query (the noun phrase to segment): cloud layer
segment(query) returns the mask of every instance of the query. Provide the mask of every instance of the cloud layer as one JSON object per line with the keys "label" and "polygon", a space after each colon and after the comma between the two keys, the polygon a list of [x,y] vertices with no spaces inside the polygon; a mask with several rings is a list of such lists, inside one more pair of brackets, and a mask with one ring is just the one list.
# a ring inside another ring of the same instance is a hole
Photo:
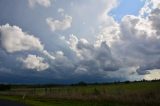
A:
{"label": "cloud layer", "polygon": [[[157,0],[147,0],[144,5],[139,11],[139,15],[125,15],[118,23],[110,13],[112,10],[118,6],[118,1],[116,0],[111,1],[107,0],[98,1],[94,0],[88,0],[84,5],[84,1],[80,2],[77,8],[73,1],[71,7],[78,12],[71,15],[67,15],[62,7],[58,9],[58,13],[61,19],[50,18],[54,16],[47,16],[46,21],[44,18],[44,23],[48,25],[57,41],[60,46],[53,50],[54,46],[54,42],[49,44],[51,45],[47,48],[41,43],[45,39],[41,39],[34,36],[25,32],[19,27],[15,25],[13,26],[6,24],[0,26],[0,43],[3,50],[0,50],[1,52],[5,52],[10,54],[14,61],[19,62],[22,66],[16,65],[13,70],[18,69],[23,71],[29,75],[32,70],[36,75],[45,77],[46,78],[54,78],[60,80],[72,80],[76,81],[83,80],[92,82],[97,81],[115,81],[119,80],[122,81],[127,80],[152,79],[160,77],[159,71],[160,69],[159,62],[160,64],[160,8],[158,4],[160,4]],[[85,22],[85,26],[86,30],[90,31],[91,26],[94,30],[94,32],[91,39],[79,36],[78,37],[79,33],[72,34],[72,30],[68,31],[69,28],[74,29],[78,32],[83,26],[78,23],[74,22],[75,18],[75,14],[83,15],[83,17],[78,17],[77,20],[81,21],[89,17],[89,21]],[[30,5],[33,6],[37,4],[47,7],[51,5],[51,1],[47,0],[29,0]],[[91,6],[94,11],[88,10],[88,6]],[[58,37],[56,36],[57,32],[60,33]],[[63,36],[64,32],[68,34]],[[155,73],[158,74],[154,77]],[[3,69],[7,69],[4,66]],[[4,53],[3,55],[8,55]],[[51,35],[51,39],[53,39]],[[20,53],[16,55],[16,53]]]}

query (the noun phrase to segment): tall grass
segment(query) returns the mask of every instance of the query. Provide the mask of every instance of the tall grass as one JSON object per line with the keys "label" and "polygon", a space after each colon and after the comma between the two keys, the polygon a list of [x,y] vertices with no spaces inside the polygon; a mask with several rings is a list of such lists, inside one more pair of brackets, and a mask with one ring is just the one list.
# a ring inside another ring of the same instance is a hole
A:
{"label": "tall grass", "polygon": [[25,94],[25,99],[30,99],[43,102],[47,101],[51,102],[56,101],[54,100],[63,101],[67,100],[70,101],[78,101],[85,102],[89,103],[92,102],[96,105],[94,106],[100,106],[100,104],[105,106],[106,102],[108,105],[109,103],[114,104],[120,104],[116,106],[122,105],[133,106],[137,105],[142,106],[160,106],[160,82],[136,82],[138,83],[120,84],[102,85],[98,85],[78,86],[65,86],[55,87],[33,88],[22,87],[18,88],[11,88],[11,90],[9,91],[4,91],[0,92],[1,95],[17,96],[21,98],[23,98]]}

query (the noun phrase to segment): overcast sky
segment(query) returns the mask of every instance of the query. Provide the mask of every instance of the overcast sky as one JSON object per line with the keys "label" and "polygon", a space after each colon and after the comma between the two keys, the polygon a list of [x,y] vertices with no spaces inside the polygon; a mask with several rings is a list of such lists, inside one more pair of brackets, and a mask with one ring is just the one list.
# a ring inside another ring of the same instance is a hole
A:
{"label": "overcast sky", "polygon": [[90,82],[111,82],[113,81],[138,80],[147,79],[145,80],[160,79],[160,0],[0,0],[0,83],[73,83],[81,81]]}

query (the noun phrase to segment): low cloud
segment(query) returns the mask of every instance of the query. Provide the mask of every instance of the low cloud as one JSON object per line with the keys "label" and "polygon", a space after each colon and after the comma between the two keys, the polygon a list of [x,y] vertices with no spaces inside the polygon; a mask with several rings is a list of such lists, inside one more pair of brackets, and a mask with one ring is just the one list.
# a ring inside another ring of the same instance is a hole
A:
{"label": "low cloud", "polygon": [[2,47],[6,52],[11,53],[27,51],[27,52],[30,51],[35,51],[42,54],[50,59],[54,60],[55,58],[54,56],[50,54],[47,50],[44,49],[44,45],[41,43],[40,39],[34,36],[22,31],[23,30],[19,27],[14,25],[15,26],[9,26],[11,25],[8,24],[0,26],[0,47]]}
{"label": "low cloud", "polygon": [[120,21],[119,26],[116,32],[120,32],[118,34],[118,39],[114,40],[116,41],[111,42],[111,49],[112,51],[119,60],[121,60],[124,66],[122,67],[128,67],[126,66],[134,67],[138,67],[136,70],[139,75],[151,74],[147,71],[150,70],[159,69],[158,65],[160,60],[159,53],[160,55],[160,36],[159,38],[160,33],[159,30],[160,12],[158,7],[156,8],[146,7],[149,8],[150,8],[150,12],[146,11],[145,13],[148,14],[144,17],[145,16],[141,16],[127,15],[123,17],[121,23]]}
{"label": "low cloud", "polygon": [[29,54],[26,58],[19,58],[18,60],[22,62],[24,67],[28,69],[34,70],[41,71],[45,70],[49,68],[49,64],[45,62],[44,63],[44,58],[34,55]]}
{"label": "low cloud", "polygon": [[10,53],[22,51],[33,50],[39,50],[39,51],[43,50],[44,47],[43,46],[39,39],[34,36],[22,31],[22,29],[17,26],[11,26],[8,24],[0,26],[0,41],[1,47],[5,49],[6,51]]}
{"label": "low cloud", "polygon": [[39,5],[46,7],[49,7],[51,4],[51,0],[28,0],[30,8],[31,7],[33,7],[38,4]]}
{"label": "low cloud", "polygon": [[50,28],[53,32],[58,30],[62,31],[60,30],[65,30],[71,27],[72,21],[72,17],[68,15],[65,15],[63,20],[57,20],[50,17],[46,19],[46,21]]}
{"label": "low cloud", "polygon": [[90,72],[92,69],[93,73],[95,71],[114,71],[119,70],[119,66],[118,62],[114,58],[111,52],[110,48],[107,44],[106,42],[102,42],[100,46],[99,47],[95,47],[94,45],[89,43],[86,39],[82,38],[84,39],[79,39],[74,35],[70,35],[70,36],[69,40],[66,40],[66,42],[72,51],[75,52],[78,60],[78,69],[89,70],[85,72]]}

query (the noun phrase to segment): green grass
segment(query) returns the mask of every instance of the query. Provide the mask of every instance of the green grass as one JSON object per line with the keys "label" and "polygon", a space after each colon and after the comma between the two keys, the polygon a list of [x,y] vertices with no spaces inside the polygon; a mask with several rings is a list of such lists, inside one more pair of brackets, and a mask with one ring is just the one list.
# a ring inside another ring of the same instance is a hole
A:
{"label": "green grass", "polygon": [[99,102],[91,101],[82,101],[78,100],[80,101],[74,100],[45,100],[32,98],[28,99],[30,98],[23,100],[18,96],[0,96],[0,99],[2,99],[14,101],[18,102],[23,103],[29,106],[128,106],[126,105],[121,105],[117,103]]}
{"label": "green grass", "polygon": [[[56,87],[48,88],[47,90],[44,88],[35,88],[19,87],[15,87],[10,90],[11,91],[6,91],[0,92],[0,97],[1,99],[5,99],[12,100],[25,103],[31,106],[137,106],[135,105],[142,106],[160,106],[160,82],[137,82],[135,83],[131,83],[127,84],[123,83],[118,84],[102,85],[98,85],[78,86],[72,86]],[[25,99],[22,99],[25,94]]]}

